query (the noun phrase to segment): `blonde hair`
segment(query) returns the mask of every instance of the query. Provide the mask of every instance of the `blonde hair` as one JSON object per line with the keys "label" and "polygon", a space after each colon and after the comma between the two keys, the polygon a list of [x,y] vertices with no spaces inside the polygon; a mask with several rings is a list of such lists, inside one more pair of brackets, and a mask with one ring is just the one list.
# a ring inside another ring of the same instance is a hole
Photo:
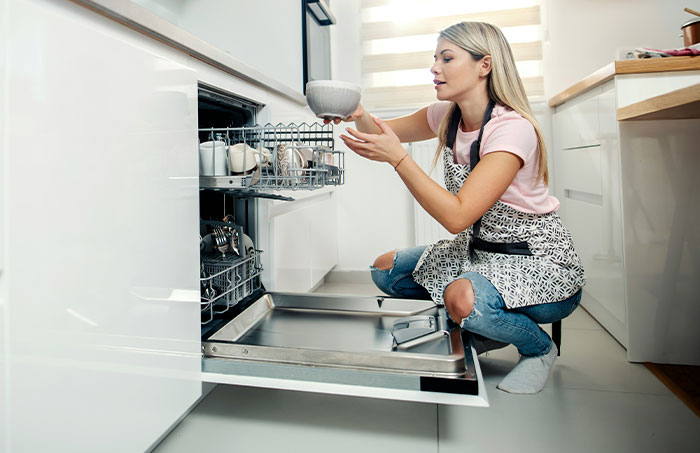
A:
{"label": "blonde hair", "polygon": [[[532,124],[536,132],[539,150],[539,166],[537,180],[542,180],[546,186],[548,182],[547,153],[542,132],[532,113],[522,82],[516,67],[510,46],[499,28],[491,24],[480,22],[462,22],[451,26],[440,32],[439,37],[449,41],[470,53],[475,61],[481,60],[485,55],[490,55],[492,60],[492,68],[487,79],[488,98],[496,103],[509,107],[526,119]],[[452,102],[439,126],[438,133],[439,144],[433,162],[433,169],[437,163],[441,152],[446,148],[447,132],[449,122],[458,104]]]}

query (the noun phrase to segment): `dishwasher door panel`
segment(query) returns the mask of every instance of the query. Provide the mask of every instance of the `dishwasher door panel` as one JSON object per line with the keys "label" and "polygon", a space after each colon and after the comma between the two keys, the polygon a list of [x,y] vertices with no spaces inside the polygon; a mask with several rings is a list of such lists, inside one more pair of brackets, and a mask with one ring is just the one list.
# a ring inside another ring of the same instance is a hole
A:
{"label": "dishwasher door panel", "polygon": [[[410,401],[486,407],[488,402],[476,356],[467,334],[463,334],[457,326],[448,326],[446,312],[431,301],[340,295],[267,293],[249,305],[234,318],[203,340],[203,380],[209,382]],[[436,331],[398,345],[392,333],[397,320],[416,317],[436,319]]]}

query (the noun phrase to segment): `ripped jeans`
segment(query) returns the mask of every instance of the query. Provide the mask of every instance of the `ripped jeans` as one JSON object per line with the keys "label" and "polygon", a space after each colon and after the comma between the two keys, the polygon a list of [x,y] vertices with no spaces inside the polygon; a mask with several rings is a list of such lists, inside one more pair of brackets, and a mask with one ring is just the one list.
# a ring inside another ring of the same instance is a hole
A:
{"label": "ripped jeans", "polygon": [[[473,272],[467,272],[458,277],[470,280],[475,294],[475,301],[473,310],[465,319],[455,320],[465,330],[490,339],[515,345],[521,355],[530,357],[543,355],[549,352],[553,343],[551,338],[538,324],[552,323],[568,316],[579,306],[581,298],[581,289],[564,301],[508,309],[502,297],[490,281],[480,274]],[[412,273],[426,246],[418,246],[397,251],[391,269],[383,270],[371,266],[371,276],[378,288],[392,297],[419,299],[430,299],[429,293],[413,279]]]}

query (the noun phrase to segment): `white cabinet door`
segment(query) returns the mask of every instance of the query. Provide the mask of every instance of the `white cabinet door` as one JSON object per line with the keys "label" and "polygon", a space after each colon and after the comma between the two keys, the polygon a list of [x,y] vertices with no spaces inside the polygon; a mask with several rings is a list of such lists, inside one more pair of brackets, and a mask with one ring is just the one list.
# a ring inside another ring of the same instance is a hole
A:
{"label": "white cabinet door", "polygon": [[[338,261],[337,206],[334,192],[326,190],[319,193],[303,194],[303,198],[288,202],[273,202],[261,199],[261,212],[258,229],[263,238],[263,243],[267,248],[263,255],[264,264],[263,283],[268,291],[307,292],[319,283]],[[301,192],[293,192],[292,196],[301,195]]]}
{"label": "white cabinet door", "polygon": [[70,2],[7,0],[3,11],[9,71],[3,93],[6,128],[3,137],[8,171],[3,178],[7,213],[4,228],[8,237],[3,292],[7,299],[7,368],[5,372],[10,399],[1,409],[6,413],[9,451],[144,451],[186,411],[201,393],[201,363],[199,333],[198,235],[197,124],[196,72],[148,50],[142,36]]}

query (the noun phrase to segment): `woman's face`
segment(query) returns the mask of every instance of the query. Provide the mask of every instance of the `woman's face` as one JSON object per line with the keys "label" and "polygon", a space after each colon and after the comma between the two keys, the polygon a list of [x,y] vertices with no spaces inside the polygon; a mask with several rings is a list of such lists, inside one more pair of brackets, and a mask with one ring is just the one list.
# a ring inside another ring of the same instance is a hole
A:
{"label": "woman's face", "polygon": [[477,92],[486,88],[486,76],[490,67],[490,57],[485,57],[478,61],[474,60],[470,53],[444,38],[439,38],[435,54],[435,62],[430,70],[434,75],[434,81],[438,99],[457,102]]}

